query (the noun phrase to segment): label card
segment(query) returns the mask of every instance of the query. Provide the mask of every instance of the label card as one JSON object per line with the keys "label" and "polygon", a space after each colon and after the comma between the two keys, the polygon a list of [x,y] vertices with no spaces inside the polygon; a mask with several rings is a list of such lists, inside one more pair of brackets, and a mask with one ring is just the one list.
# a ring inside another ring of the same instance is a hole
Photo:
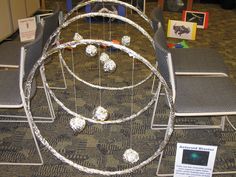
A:
{"label": "label card", "polygon": [[31,41],[35,39],[36,26],[36,22],[35,17],[29,17],[31,18],[19,19],[18,21],[20,37],[20,41],[22,42],[26,42]]}
{"label": "label card", "polygon": [[212,174],[214,166],[217,149],[217,146],[200,145],[190,144],[181,143],[177,143],[177,149],[175,163],[174,177],[212,177]]}

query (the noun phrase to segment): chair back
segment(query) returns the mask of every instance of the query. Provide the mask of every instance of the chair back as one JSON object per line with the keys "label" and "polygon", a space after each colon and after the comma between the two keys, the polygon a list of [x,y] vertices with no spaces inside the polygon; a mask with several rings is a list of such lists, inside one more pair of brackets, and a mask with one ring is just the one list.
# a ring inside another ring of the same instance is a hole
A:
{"label": "chair back", "polygon": [[172,90],[173,95],[173,99],[175,99],[175,92],[176,94],[175,88],[176,90],[175,81],[174,70],[172,61],[171,54],[167,49],[167,46],[166,48],[162,47],[163,39],[164,38],[165,38],[163,30],[161,27],[161,26],[160,22],[158,25],[159,27],[156,32],[154,36],[154,40],[156,56],[158,63],[158,67],[161,74],[167,83],[168,85]]}
{"label": "chair back", "polygon": [[36,37],[34,41],[25,45],[21,48],[21,53],[20,70],[20,80],[22,80],[22,82],[27,79],[28,76],[31,70],[39,58],[41,57],[42,53],[43,45],[42,47],[43,37],[43,28],[41,24],[38,24],[37,27],[36,33]]}
{"label": "chair back", "polygon": [[43,47],[47,41],[52,33],[56,30],[59,25],[60,8],[59,5],[57,5],[55,10],[54,10],[53,14],[42,19],[43,20],[42,24],[43,22]]}
{"label": "chair back", "polygon": [[163,12],[160,8],[157,7],[153,9],[151,13],[151,19],[153,27],[154,32],[156,32],[158,28],[158,23],[160,22],[164,30],[165,30],[165,25],[164,21]]}

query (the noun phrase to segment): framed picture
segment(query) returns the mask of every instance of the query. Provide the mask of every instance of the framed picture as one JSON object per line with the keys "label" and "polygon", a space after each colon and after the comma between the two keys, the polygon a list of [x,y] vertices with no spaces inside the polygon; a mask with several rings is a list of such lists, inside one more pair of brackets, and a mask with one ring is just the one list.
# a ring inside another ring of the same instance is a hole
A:
{"label": "framed picture", "polygon": [[190,11],[183,11],[182,18],[183,21],[189,22],[193,22],[197,23],[197,28],[201,28],[204,29],[208,28],[208,23],[209,13],[207,12]]}
{"label": "framed picture", "polygon": [[167,37],[179,38],[182,39],[195,40],[196,36],[196,33],[197,23],[188,22],[173,20],[169,20],[168,22]]}

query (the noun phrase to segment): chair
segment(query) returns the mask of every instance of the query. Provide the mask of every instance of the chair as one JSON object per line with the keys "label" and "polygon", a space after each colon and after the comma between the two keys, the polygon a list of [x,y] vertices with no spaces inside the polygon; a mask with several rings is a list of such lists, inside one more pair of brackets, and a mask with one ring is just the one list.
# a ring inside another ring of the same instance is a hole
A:
{"label": "chair", "polygon": [[166,27],[165,26],[163,14],[163,11],[158,7],[157,7],[153,9],[151,13],[151,19],[152,23],[153,31],[156,32],[158,28],[158,23],[160,22],[162,26],[164,31],[165,31]]}
{"label": "chair", "polygon": [[[43,42],[44,50],[48,49],[48,45],[55,45],[54,42],[55,44],[56,37],[52,40],[51,44],[47,44],[48,39],[49,39],[51,34],[58,28],[60,23],[61,23],[60,18],[60,8],[58,4],[57,4],[55,9],[52,15],[42,18],[41,22],[44,27],[43,38]],[[67,85],[65,77],[64,70],[61,59],[60,60],[60,56],[59,59],[61,70],[63,81],[64,82],[64,86],[62,87],[49,87],[52,89],[66,89],[67,87]],[[44,68],[44,66],[42,66],[41,65],[40,70],[43,70]],[[38,86],[38,88],[43,88],[42,86]]]}
{"label": "chair", "polygon": [[[232,83],[228,77],[217,77],[185,76],[181,76],[175,75],[174,69],[172,61],[171,54],[164,50],[160,50],[158,40],[160,36],[159,32],[157,31],[154,37],[154,41],[156,50],[156,56],[159,60],[159,66],[160,72],[166,81],[172,89],[175,108],[175,113],[176,117],[196,117],[196,119],[200,119],[200,117],[211,116],[221,116],[221,121],[220,125],[175,125],[175,129],[202,129],[219,128],[224,129],[225,119],[229,122],[228,116],[232,115],[236,115],[236,86]],[[154,112],[151,125],[152,129],[165,129],[167,125],[160,125],[154,123],[155,111]],[[157,100],[155,107],[155,110],[157,105]]]}
{"label": "chair", "polygon": [[[186,48],[168,49],[165,34],[162,27],[160,21],[158,24],[158,28],[156,32],[156,45],[158,46],[157,50],[161,50],[171,57],[172,59],[173,64],[175,72],[175,75],[200,76],[208,76],[227,77],[228,75],[228,71],[224,63],[222,58],[219,54],[219,53],[212,49],[208,48]],[[163,61],[159,61],[166,58],[158,58],[157,56],[157,64]],[[153,93],[153,91],[155,80],[153,80],[152,91]]]}
{"label": "chair", "polygon": [[[0,90],[0,108],[4,109],[5,108],[9,109],[10,108],[15,108],[15,109],[23,107],[22,103],[22,99],[19,94],[23,86],[24,82],[28,75],[31,69],[35,63],[40,57],[42,52],[42,39],[43,33],[41,25],[38,25],[39,29],[37,29],[37,36],[35,40],[31,43],[25,45],[20,48],[20,58],[17,59],[21,62],[19,69],[3,70],[0,71],[0,81],[1,85]],[[53,122],[55,118],[55,115],[50,97],[45,88],[45,93],[50,113],[50,117],[34,117],[36,122]],[[0,122],[28,122],[25,115],[20,116],[18,115],[0,115],[0,117],[4,117],[4,119],[1,119]],[[33,87],[36,92],[36,81],[33,81]],[[15,56],[15,53],[9,53],[9,58],[11,55]],[[25,60],[25,63],[22,63],[22,60]],[[2,54],[0,52],[0,57]],[[24,79],[23,81],[20,79]]]}
{"label": "chair", "polygon": [[157,45],[161,46],[156,50],[163,50],[171,55],[175,71],[175,74],[180,75],[210,75],[227,76],[228,71],[225,65],[221,56],[215,50],[208,48],[192,48],[168,49],[164,31],[161,25],[161,23],[158,23],[158,28],[156,38],[157,38],[156,45]]}
{"label": "chair", "polygon": [[[228,77],[217,77],[183,76],[179,76],[175,74],[171,56],[170,54],[163,50],[159,50],[158,39],[158,32],[155,33],[154,40],[156,51],[156,57],[160,59],[159,66],[160,72],[171,88],[172,88],[176,120],[179,117],[193,117],[197,119],[206,116],[221,116],[221,121],[220,125],[175,125],[174,128],[177,129],[201,129],[220,128],[224,131],[225,121],[226,119],[236,132],[236,127],[232,124],[228,118],[228,116],[232,115],[236,116],[236,87],[231,81]],[[154,123],[158,100],[155,102],[154,111],[151,123],[151,129],[156,130],[166,129],[167,125]],[[159,174],[160,167],[163,156],[163,151],[159,159],[156,175],[159,176],[173,176],[173,174]],[[222,174],[236,174],[236,171],[219,171],[212,173],[217,175]],[[157,92],[161,92],[161,84],[159,83]]]}
{"label": "chair", "polygon": [[[20,62],[19,57],[20,59],[20,49],[24,43],[22,43],[19,41],[8,41],[1,44],[0,45],[0,51],[1,55],[0,62],[0,67],[5,68],[19,68]],[[46,43],[52,33],[56,30],[59,25],[60,13],[60,8],[58,4],[53,12],[53,14],[47,17],[45,17],[42,19],[43,31],[43,39],[42,44],[44,47]],[[67,87],[64,71],[64,69],[61,61],[60,59],[60,64],[64,86],[62,87],[50,87],[53,89],[66,89]],[[41,86],[37,86],[41,88],[43,87]],[[11,55],[8,54],[11,53]]]}
{"label": "chair", "polygon": [[[24,107],[24,98],[25,100],[24,89],[25,85],[23,84],[28,76],[31,69],[40,57],[42,50],[43,32],[40,24],[37,29],[37,35],[36,39],[32,42],[21,47],[21,51],[20,66],[19,70],[4,70],[0,71],[0,81],[1,85],[0,90],[0,109],[18,109]],[[37,150],[39,155],[40,161],[39,163],[22,163],[0,162],[0,164],[5,165],[42,165],[43,161],[42,156],[38,144],[28,117],[25,117],[28,119],[22,120],[4,120],[0,122],[28,122]],[[51,117],[47,119],[44,117],[39,117],[40,120],[37,122],[52,122],[55,117],[53,109],[50,98],[46,97],[50,108]],[[36,91],[36,83],[35,80],[32,84],[32,88],[31,98],[33,97]],[[4,117],[12,118],[16,118],[16,115],[4,115]],[[18,116],[18,118],[23,118],[23,116]]]}

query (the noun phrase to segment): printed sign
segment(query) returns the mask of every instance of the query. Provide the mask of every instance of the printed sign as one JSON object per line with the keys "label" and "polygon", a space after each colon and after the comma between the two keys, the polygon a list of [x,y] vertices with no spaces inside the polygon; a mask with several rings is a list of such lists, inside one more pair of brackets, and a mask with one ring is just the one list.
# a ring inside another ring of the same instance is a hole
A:
{"label": "printed sign", "polygon": [[193,144],[177,143],[177,151],[176,155],[175,164],[174,177],[212,177],[212,174],[214,166],[217,149],[217,146],[199,145]]}
{"label": "printed sign", "polygon": [[20,37],[21,42],[26,42],[31,41],[35,39],[36,26],[36,22],[35,17],[29,17],[31,18],[19,19],[18,21]]}
{"label": "printed sign", "polygon": [[192,22],[198,23],[197,24],[197,28],[200,28],[204,29],[208,28],[208,23],[209,13],[207,12],[190,11],[183,11],[182,18],[183,21]]}
{"label": "printed sign", "polygon": [[169,20],[168,23],[167,37],[179,38],[182,39],[195,40],[196,36],[196,33],[197,23],[188,22],[173,20]]}

